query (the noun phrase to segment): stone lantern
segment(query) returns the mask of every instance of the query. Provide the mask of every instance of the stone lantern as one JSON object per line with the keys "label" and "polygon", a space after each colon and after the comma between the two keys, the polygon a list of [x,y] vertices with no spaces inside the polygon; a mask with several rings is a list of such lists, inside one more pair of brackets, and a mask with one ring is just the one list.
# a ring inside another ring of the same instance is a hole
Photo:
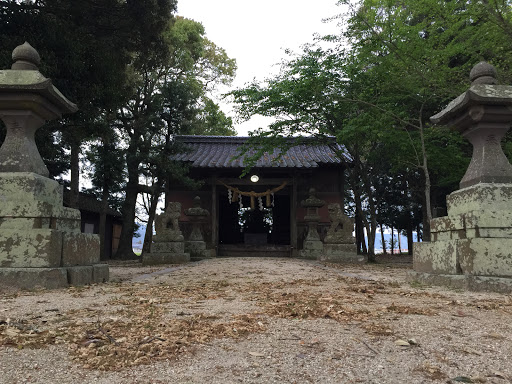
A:
{"label": "stone lantern", "polygon": [[169,202],[165,210],[162,214],[156,215],[155,222],[155,229],[156,233],[153,237],[153,242],[150,246],[150,252],[143,255],[142,260],[142,265],[171,264],[190,262],[190,254],[185,251],[185,244],[184,237],[179,226],[179,219],[181,215],[181,209],[182,207],[180,202]]}
{"label": "stone lantern", "polygon": [[0,116],[7,129],[5,140],[0,149],[0,285],[27,288],[39,286],[49,288],[61,287],[70,284],[86,284],[108,280],[108,264],[99,264],[99,239],[97,235],[81,233],[81,216],[79,210],[63,207],[63,187],[56,181],[48,178],[48,171],[37,149],[34,137],[36,130],[49,120],[60,118],[62,114],[75,112],[78,108],[62,95],[54,85],[38,71],[39,55],[27,42],[13,50],[12,56],[14,63],[10,70],[0,70]]}
{"label": "stone lantern", "polygon": [[331,221],[331,225],[324,239],[324,253],[320,260],[324,261],[344,263],[358,263],[366,261],[365,257],[357,254],[357,247],[355,243],[356,240],[352,234],[354,229],[354,220],[345,215],[339,203],[332,203],[328,205],[329,217]]}
{"label": "stone lantern", "polygon": [[469,89],[451,102],[444,110],[431,118],[432,122],[452,127],[469,140],[473,146],[473,155],[466,173],[460,183],[460,189],[447,196],[448,216],[431,220],[432,242],[415,243],[413,256],[414,272],[412,278],[426,283],[445,284],[460,288],[475,290],[493,290],[505,292],[512,292],[512,166],[504,154],[501,145],[501,140],[508,130],[512,119],[512,86],[497,85],[495,68],[487,63],[483,62],[476,65],[470,73],[471,85]]}
{"label": "stone lantern", "polygon": [[309,197],[301,202],[302,207],[306,208],[306,215],[303,217],[307,225],[307,234],[303,244],[303,248],[299,253],[300,257],[310,259],[317,259],[322,256],[323,250],[323,245],[318,232],[318,224],[320,220],[320,217],[317,210],[325,205],[325,201],[321,200],[316,197],[316,191],[314,188],[310,188],[309,193]]}
{"label": "stone lantern", "polygon": [[209,215],[209,211],[201,207],[201,200],[199,196],[195,196],[193,204],[193,207],[186,209],[184,212],[189,219],[192,225],[192,230],[187,241],[185,243],[185,252],[190,252],[191,260],[195,261],[211,257],[211,252],[206,249],[206,242],[205,242],[201,231],[201,227]]}

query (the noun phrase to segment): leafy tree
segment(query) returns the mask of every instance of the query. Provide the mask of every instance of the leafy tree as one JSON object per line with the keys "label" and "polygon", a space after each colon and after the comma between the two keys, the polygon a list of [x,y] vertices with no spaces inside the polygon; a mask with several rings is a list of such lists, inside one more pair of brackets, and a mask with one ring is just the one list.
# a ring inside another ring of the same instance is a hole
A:
{"label": "leafy tree", "polygon": [[[48,137],[59,131],[60,144],[70,149],[72,205],[76,205],[79,181],[79,157],[82,143],[99,136],[98,129],[103,126],[101,119],[105,112],[118,106],[128,97],[130,90],[127,86],[127,65],[134,58],[145,57],[147,52],[153,50],[159,52],[163,42],[159,36],[176,6],[176,0],[144,0],[140,1],[96,0],[80,0],[72,2],[61,0],[31,0],[25,1],[7,0],[0,3],[0,46],[7,47],[29,41],[39,52],[42,58],[41,72],[52,79],[61,92],[79,105],[79,112],[49,125],[47,130],[51,130]],[[43,158],[48,161],[52,172],[52,153],[46,154],[52,145],[41,146]],[[1,51],[0,62],[3,68],[10,63],[10,51]],[[58,172],[51,175],[56,177]]]}
{"label": "leafy tree", "polygon": [[[217,110],[213,109],[212,102],[206,98],[206,91],[219,82],[228,82],[233,77],[236,67],[235,62],[227,57],[222,49],[218,48],[204,36],[205,32],[201,24],[178,16],[171,21],[162,36],[166,44],[166,53],[159,56],[160,61],[136,62],[132,68],[132,80],[136,91],[127,104],[117,110],[116,125],[127,149],[125,153],[127,177],[123,207],[123,224],[117,258],[133,258],[131,243],[136,215],[136,204],[140,193],[150,193],[149,216],[147,225],[146,244],[150,242],[152,225],[159,197],[163,191],[165,182],[170,175],[181,179],[184,175],[183,170],[168,161],[174,149],[173,135],[183,132],[192,133],[203,125],[202,120],[205,116],[217,116],[219,128],[228,129],[230,122]],[[140,183],[140,177],[151,181],[151,187]]]}
{"label": "leafy tree", "polygon": [[[469,86],[467,78],[472,66],[482,59],[490,61],[499,66],[507,79],[511,72],[508,65],[510,56],[505,29],[499,26],[494,16],[490,17],[480,2],[422,0],[406,3],[396,1],[362,0],[351,5],[347,20],[347,28],[338,36],[326,36],[322,42],[334,44],[334,48],[327,49],[312,45],[305,46],[302,53],[284,62],[280,74],[262,84],[254,83],[245,88],[232,92],[241,117],[249,117],[256,114],[278,117],[268,131],[259,131],[256,135],[277,139],[282,136],[301,134],[311,134],[321,138],[327,135],[335,136],[349,151],[353,160],[349,169],[349,180],[354,193],[356,224],[367,229],[369,260],[373,258],[373,246],[378,220],[378,210],[384,203],[376,192],[377,182],[393,171],[408,177],[407,196],[417,199],[418,169],[423,175],[421,186],[424,195],[414,206],[422,208],[423,226],[425,239],[429,238],[428,226],[431,214],[432,191],[442,187],[448,193],[460,178],[467,162],[467,146],[462,145],[456,135],[443,133],[429,124],[429,117]],[[510,20],[510,8],[501,7],[500,11],[505,20]],[[447,164],[453,164],[447,173]],[[262,147],[256,156],[266,149]],[[484,35],[491,38],[480,39]]]}
{"label": "leafy tree", "polygon": [[[43,60],[40,70],[53,81],[66,96],[78,103],[80,111],[40,130],[41,153],[46,160],[59,160],[48,162],[53,178],[71,168],[71,189],[78,196],[79,164],[81,151],[90,163],[88,171],[93,183],[93,193],[102,198],[103,214],[108,204],[116,203],[120,187],[124,189],[124,198],[121,205],[124,221],[119,257],[130,257],[135,207],[138,194],[144,190],[159,198],[167,170],[176,175],[182,175],[183,171],[167,165],[173,144],[172,136],[177,132],[218,134],[233,133],[232,123],[205,94],[220,83],[229,83],[234,74],[236,63],[226,55],[225,51],[206,38],[201,24],[187,19],[173,17],[177,0],[152,0],[130,1],[108,0],[81,0],[74,2],[59,0],[32,0],[26,1],[8,0],[0,3],[0,41],[5,47],[28,40],[40,53]],[[0,62],[6,68],[10,63],[10,52],[1,51]],[[140,176],[155,181],[151,186],[140,185]],[[69,157],[63,147],[72,153]]]}

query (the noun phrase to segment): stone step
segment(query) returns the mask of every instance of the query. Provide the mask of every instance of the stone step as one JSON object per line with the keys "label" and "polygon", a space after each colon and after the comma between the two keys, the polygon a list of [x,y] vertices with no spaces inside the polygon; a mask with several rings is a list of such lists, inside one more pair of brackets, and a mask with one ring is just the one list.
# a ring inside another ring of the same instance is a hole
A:
{"label": "stone step", "polygon": [[291,257],[291,247],[288,245],[253,245],[235,244],[233,245],[219,245],[218,250],[218,257]]}

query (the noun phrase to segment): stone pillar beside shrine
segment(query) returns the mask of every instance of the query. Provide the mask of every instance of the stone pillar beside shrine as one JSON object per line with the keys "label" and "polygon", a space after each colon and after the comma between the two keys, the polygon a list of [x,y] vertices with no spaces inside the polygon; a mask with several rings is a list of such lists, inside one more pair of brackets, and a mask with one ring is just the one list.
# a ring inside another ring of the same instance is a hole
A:
{"label": "stone pillar beside shrine", "polygon": [[431,242],[414,243],[413,268],[410,278],[424,283],[447,285],[457,288],[473,290],[487,290],[505,292],[512,292],[512,167],[502,150],[501,140],[508,130],[512,119],[512,86],[497,85],[495,68],[483,62],[476,65],[472,70],[470,76],[472,83],[469,89],[450,103],[444,110],[431,118],[433,122],[451,127],[459,132],[473,144],[473,155],[469,166],[460,184],[460,189],[447,196],[447,216],[431,220]]}
{"label": "stone pillar beside shrine", "polygon": [[53,288],[103,282],[109,280],[108,264],[100,264],[100,245],[98,235],[81,233],[81,211],[63,206],[63,187],[56,181],[48,178],[49,173],[37,149],[34,136],[37,129],[49,120],[60,118],[62,114],[75,112],[78,108],[62,95],[38,70],[40,58],[36,50],[26,43],[14,49],[12,56],[14,61],[10,70],[0,70],[0,116],[7,129],[5,140],[0,148],[0,286],[30,289],[38,287]]}
{"label": "stone pillar beside shrine", "polygon": [[181,214],[181,203],[177,202],[170,202],[163,214],[156,215],[155,222],[155,227],[156,233],[153,237],[153,242],[150,247],[150,252],[142,255],[142,265],[169,264],[176,264],[190,262],[190,254],[185,252],[185,246],[184,237],[179,227],[178,221]]}
{"label": "stone pillar beside shrine", "polygon": [[192,230],[187,241],[185,241],[185,252],[189,253],[192,261],[197,261],[212,257],[212,251],[208,250],[201,231],[201,227],[209,216],[208,210],[201,208],[201,201],[199,196],[195,196],[193,204],[193,207],[185,210],[185,214],[189,219],[192,225]]}
{"label": "stone pillar beside shrine", "polygon": [[357,248],[355,243],[355,239],[352,234],[354,229],[354,220],[345,215],[339,203],[332,203],[328,205],[329,217],[331,221],[331,225],[324,239],[324,251],[322,257],[318,260],[336,263],[358,263],[366,261],[365,257],[357,254]]}
{"label": "stone pillar beside shrine", "polygon": [[321,257],[323,252],[323,245],[318,232],[318,224],[320,220],[320,217],[317,210],[325,205],[325,201],[321,200],[316,197],[316,192],[314,188],[309,189],[309,197],[301,202],[301,206],[307,210],[304,219],[307,225],[307,234],[303,244],[303,249],[299,251],[299,257],[309,259],[317,259]]}

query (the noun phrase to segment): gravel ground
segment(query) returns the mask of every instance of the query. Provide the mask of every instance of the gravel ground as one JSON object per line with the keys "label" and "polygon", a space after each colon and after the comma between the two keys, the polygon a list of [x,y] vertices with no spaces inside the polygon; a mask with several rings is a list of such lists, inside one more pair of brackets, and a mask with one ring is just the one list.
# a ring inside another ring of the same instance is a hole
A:
{"label": "gravel ground", "polygon": [[337,265],[292,259],[250,258],[222,258],[179,266],[142,267],[132,261],[111,264],[111,282],[107,284],[30,292],[2,292],[0,296],[0,383],[374,383],[512,383],[512,296],[499,294],[458,292],[444,288],[413,285],[406,282],[406,275],[411,266],[409,257],[381,258],[376,265]]}

